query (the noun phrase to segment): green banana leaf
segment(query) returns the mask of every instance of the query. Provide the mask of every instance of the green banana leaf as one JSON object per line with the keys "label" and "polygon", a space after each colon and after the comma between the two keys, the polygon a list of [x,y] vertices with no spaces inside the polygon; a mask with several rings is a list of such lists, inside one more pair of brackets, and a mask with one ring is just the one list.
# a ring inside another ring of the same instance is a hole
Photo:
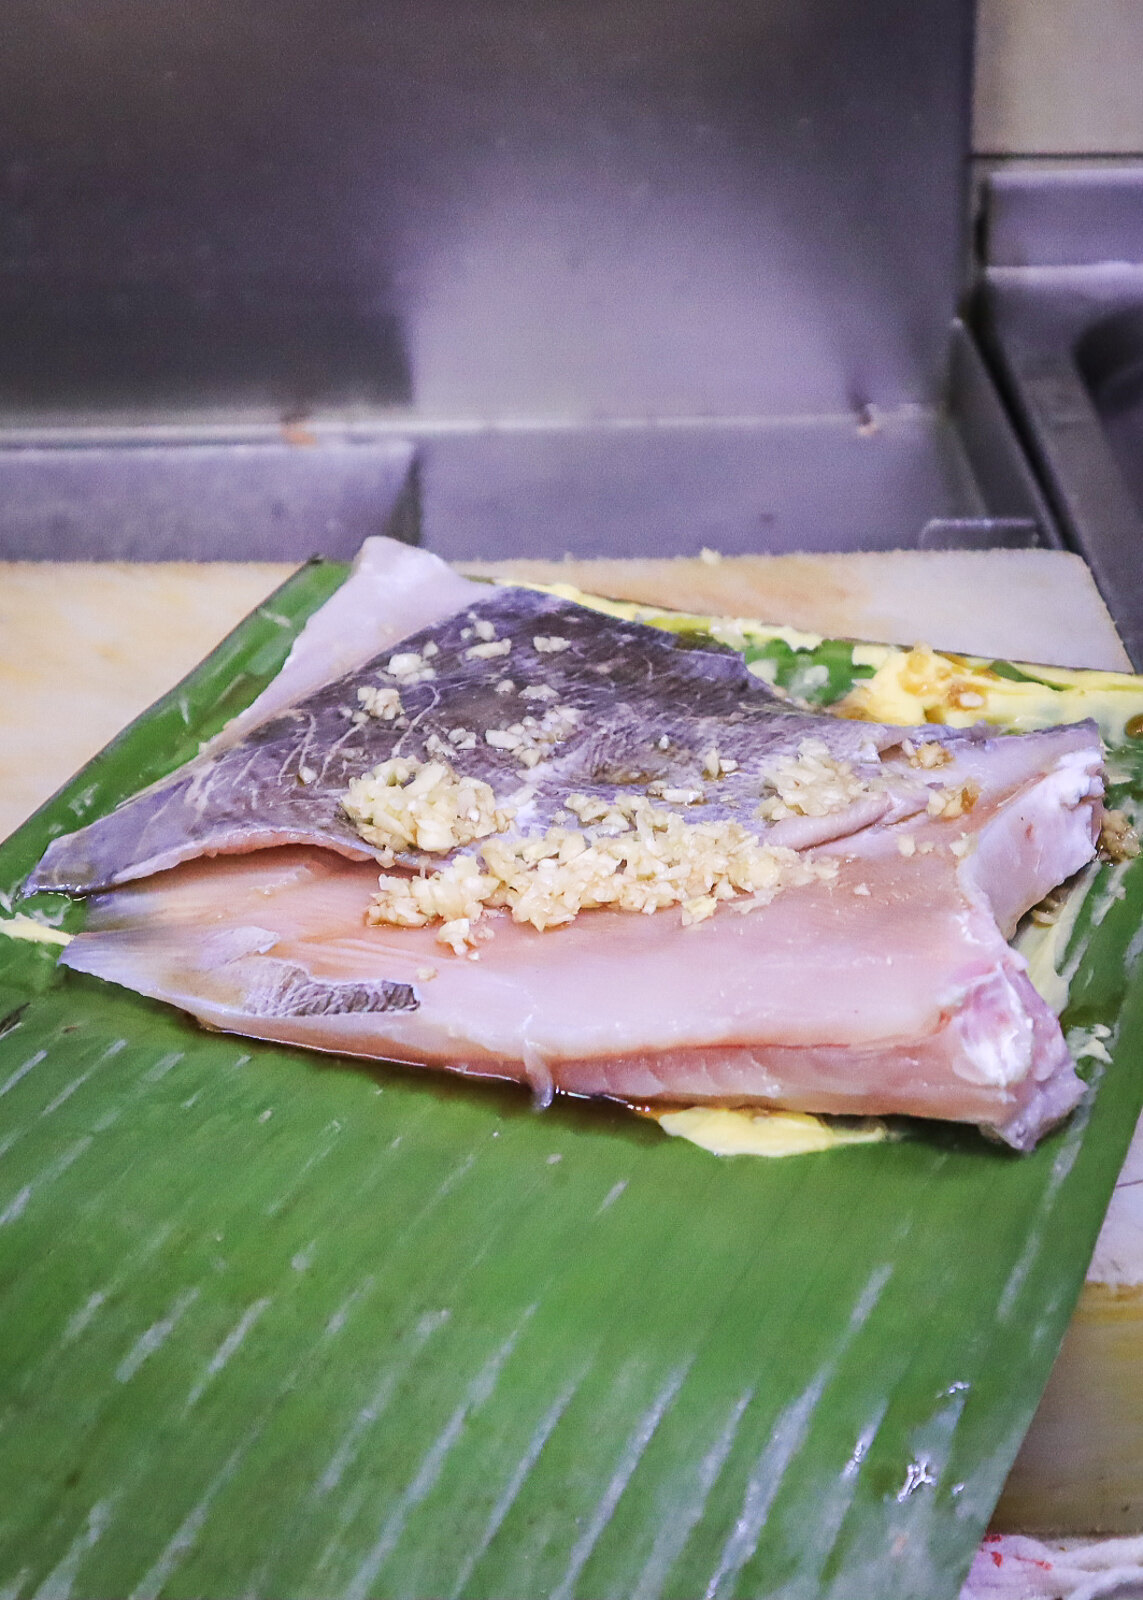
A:
{"label": "green banana leaf", "polygon": [[[715,1158],[611,1107],[563,1103],[537,1114],[517,1091],[210,1035],[173,1010],[57,967],[52,947],[0,940],[0,1597],[347,1597],[625,1600],[741,1596],[861,1600],[955,1597],[1048,1375],[1142,1100],[1141,866],[1102,868],[1070,937],[1072,1039],[1103,1041],[1083,1062],[1095,1092],[1068,1124],[1023,1158],[965,1131],[918,1123],[899,1141],[777,1161]],[[192,676],[126,731],[0,849],[0,891],[7,910],[45,844],[183,761],[274,674],[303,618],[344,578],[344,567],[312,562],[234,633]],[[854,681],[851,647],[832,642],[775,665],[830,700]],[[78,927],[83,909],[44,895],[24,906],[43,921]],[[1120,753],[1126,798],[1140,794],[1139,757]]]}

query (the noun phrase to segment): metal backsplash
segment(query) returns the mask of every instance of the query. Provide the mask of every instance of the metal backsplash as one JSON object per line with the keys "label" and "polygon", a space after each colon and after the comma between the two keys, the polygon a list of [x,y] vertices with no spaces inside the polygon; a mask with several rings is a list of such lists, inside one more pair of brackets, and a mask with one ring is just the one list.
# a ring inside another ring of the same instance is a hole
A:
{"label": "metal backsplash", "polygon": [[5,8],[0,83],[0,556],[250,556],[349,553],[366,533],[396,529],[452,555],[675,552],[1052,542],[1057,538],[970,340],[954,321],[964,277],[972,0],[298,0],[157,6],[149,0],[17,0]]}
{"label": "metal backsplash", "polygon": [[987,263],[981,297],[980,321],[1065,538],[1088,562],[1134,663],[1143,671],[1143,163],[1001,167],[990,175],[983,193]]}
{"label": "metal backsplash", "polygon": [[5,8],[1,77],[0,421],[277,417],[284,411],[444,420],[803,414],[933,403],[940,391],[961,271],[971,18],[968,0],[546,0],[293,0],[165,6],[146,0],[16,0]]}

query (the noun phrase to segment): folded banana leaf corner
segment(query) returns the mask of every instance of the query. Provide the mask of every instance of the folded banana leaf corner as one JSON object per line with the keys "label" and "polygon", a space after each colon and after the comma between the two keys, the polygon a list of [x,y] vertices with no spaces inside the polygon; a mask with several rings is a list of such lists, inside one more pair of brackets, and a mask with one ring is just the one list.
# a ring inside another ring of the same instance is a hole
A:
{"label": "folded banana leaf corner", "polygon": [[[938,1600],[956,1595],[1052,1365],[1143,1097],[1143,986],[1138,973],[1143,877],[1140,863],[1100,868],[1065,952],[1075,971],[1064,1026],[1101,1046],[1082,1059],[1093,1092],[1077,1114],[1029,1156],[1015,1156],[969,1132],[919,1123],[897,1140],[776,1161],[715,1158],[615,1108],[563,1102],[537,1114],[521,1093],[216,1036],[140,997],[56,968],[53,946],[0,937],[0,1596],[285,1596],[633,1600],[737,1596],[814,1600]],[[83,910],[47,895],[19,905],[18,886],[47,843],[182,762],[273,675],[305,617],[343,580],[345,568],[321,561],[304,568],[179,687],[126,731],[0,850],[0,916],[20,910],[50,926],[79,927]],[[866,673],[847,644],[791,645],[774,636],[772,675],[828,702]],[[1139,798],[1140,759],[1117,751],[1123,797]]]}

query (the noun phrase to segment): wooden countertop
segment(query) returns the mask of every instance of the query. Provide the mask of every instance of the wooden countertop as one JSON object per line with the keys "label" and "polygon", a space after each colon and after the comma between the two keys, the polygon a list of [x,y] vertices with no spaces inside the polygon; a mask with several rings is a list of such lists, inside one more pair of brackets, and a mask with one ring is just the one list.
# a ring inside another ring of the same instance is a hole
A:
{"label": "wooden countertop", "polygon": [[181,679],[294,569],[290,565],[209,563],[118,564],[0,563],[0,839],[6,836],[120,730]]}

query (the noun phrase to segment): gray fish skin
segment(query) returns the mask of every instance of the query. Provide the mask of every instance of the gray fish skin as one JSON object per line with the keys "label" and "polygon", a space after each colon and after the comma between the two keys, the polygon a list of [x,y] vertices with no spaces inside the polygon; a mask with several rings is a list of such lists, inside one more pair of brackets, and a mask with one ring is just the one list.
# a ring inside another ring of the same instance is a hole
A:
{"label": "gray fish skin", "polygon": [[[348,784],[392,756],[437,759],[443,741],[454,769],[489,783],[500,804],[514,806],[519,831],[542,831],[560,815],[569,791],[612,797],[620,790],[644,792],[651,783],[702,791],[705,799],[686,814],[705,819],[732,818],[771,841],[802,849],[923,808],[927,792],[901,760],[897,785],[824,819],[794,817],[770,825],[756,816],[760,776],[813,736],[863,777],[886,776],[879,752],[896,750],[909,734],[951,745],[982,743],[983,730],[901,729],[794,710],[749,671],[737,653],[693,647],[669,633],[528,590],[504,588],[411,637],[254,729],[242,742],[207,759],[200,758],[88,826],[52,843],[25,888],[84,894],[154,873],[192,858],[291,843],[318,845],[359,860],[379,854],[361,839],[341,806]],[[571,708],[579,714],[575,730],[532,769],[484,738],[551,707]],[[404,715],[396,721],[354,718],[360,686],[399,688]],[[393,654],[420,651],[435,644],[431,680],[403,684],[385,670]],[[491,659],[473,655],[476,622],[490,624],[511,650]],[[740,766],[715,783],[703,777],[703,757],[711,747]],[[476,734],[475,748],[455,750],[447,735],[458,728]],[[563,650],[536,650],[535,638],[567,639]],[[529,698],[523,691],[543,686],[554,692],[548,700]],[[400,859],[413,866],[422,860],[411,852]]]}

